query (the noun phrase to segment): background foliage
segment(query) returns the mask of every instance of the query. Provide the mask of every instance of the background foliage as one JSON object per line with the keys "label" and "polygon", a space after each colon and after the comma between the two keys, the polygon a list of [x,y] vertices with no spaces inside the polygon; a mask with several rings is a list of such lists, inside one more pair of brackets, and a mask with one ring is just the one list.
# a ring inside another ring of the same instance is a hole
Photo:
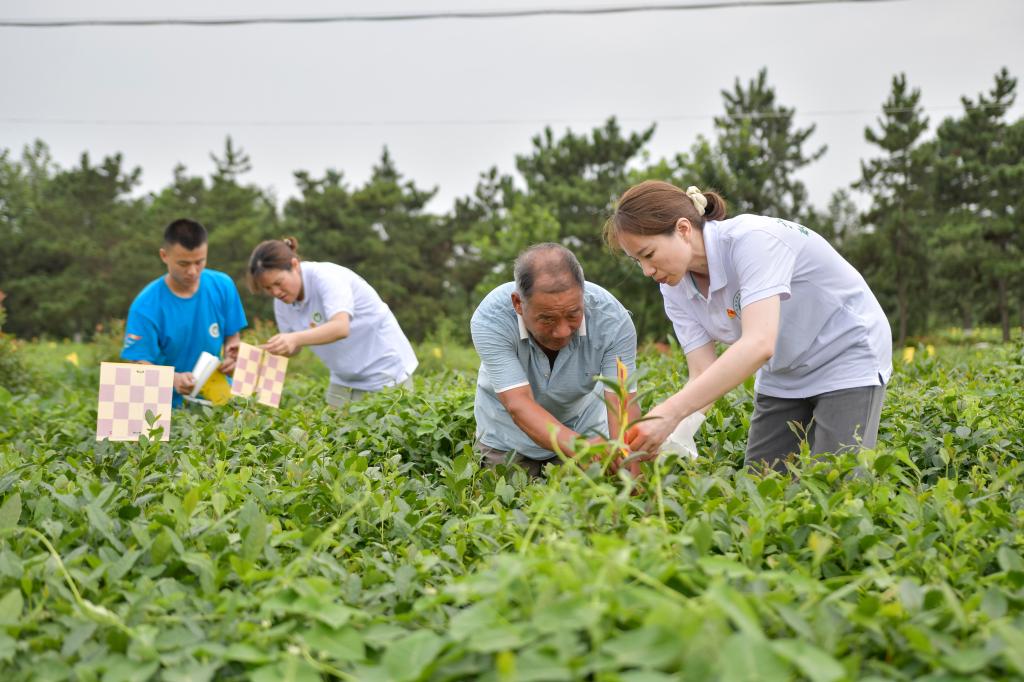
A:
{"label": "background foliage", "polygon": [[[123,316],[140,287],[164,271],[157,254],[162,226],[179,215],[197,218],[210,229],[210,266],[229,273],[239,284],[251,317],[269,317],[269,301],[252,297],[242,285],[248,254],[260,239],[298,235],[304,258],[342,263],[364,276],[392,307],[406,332],[417,341],[442,332],[465,340],[469,314],[488,289],[511,278],[511,261],[521,248],[541,240],[559,241],[577,252],[589,278],[617,294],[633,312],[642,339],[664,339],[670,330],[659,298],[637,268],[603,248],[599,234],[618,194],[635,181],[653,177],[722,191],[733,213],[755,212],[797,220],[822,233],[864,274],[892,319],[898,343],[948,325],[998,324],[1005,340],[1024,310],[1024,119],[1009,121],[1005,111],[1016,100],[1017,80],[1004,70],[996,75],[991,90],[963,100],[963,111],[932,126],[920,107],[920,92],[901,74],[895,76],[876,125],[864,131],[879,155],[863,161],[861,176],[836,192],[826,208],[810,206],[803,179],[827,150],[813,141],[814,125],[797,127],[794,109],[783,104],[763,71],[722,93],[724,109],[713,130],[671,158],[651,159],[646,148],[655,128],[625,132],[614,118],[590,132],[557,134],[549,128],[534,136],[530,150],[516,158],[513,175],[492,167],[481,174],[475,191],[442,214],[428,208],[436,189],[419,187],[403,175],[386,148],[366,183],[353,187],[339,170],[327,169],[322,176],[296,170],[299,193],[279,210],[271,192],[244,181],[252,162],[230,137],[213,159],[214,173],[202,178],[179,166],[168,188],[139,197],[140,169],[127,167],[119,154],[96,161],[85,154],[74,168],[58,168],[41,140],[20,153],[0,149],[0,289],[8,294],[8,331],[20,336],[90,337],[99,325]],[[852,200],[863,197],[863,212]]]}

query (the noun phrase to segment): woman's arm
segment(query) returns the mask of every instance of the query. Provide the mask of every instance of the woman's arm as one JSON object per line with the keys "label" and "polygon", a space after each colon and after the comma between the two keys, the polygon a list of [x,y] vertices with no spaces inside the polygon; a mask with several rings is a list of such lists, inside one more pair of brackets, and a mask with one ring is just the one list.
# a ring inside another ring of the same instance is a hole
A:
{"label": "woman's arm", "polygon": [[[778,333],[780,309],[780,297],[776,295],[750,304],[743,309],[741,338],[716,359],[711,361],[679,391],[651,410],[646,416],[652,418],[635,425],[635,435],[629,445],[633,451],[656,452],[682,419],[699,410],[705,409],[753,374],[772,357]],[[708,358],[706,353],[701,353],[698,359],[704,364]],[[698,349],[709,348],[713,356],[713,346],[709,344]]]}
{"label": "woman's arm", "polygon": [[303,346],[320,345],[327,344],[348,337],[350,329],[350,315],[345,312],[340,312],[331,317],[327,322],[317,327],[296,332],[278,334],[272,337],[261,347],[272,354],[294,356]]}

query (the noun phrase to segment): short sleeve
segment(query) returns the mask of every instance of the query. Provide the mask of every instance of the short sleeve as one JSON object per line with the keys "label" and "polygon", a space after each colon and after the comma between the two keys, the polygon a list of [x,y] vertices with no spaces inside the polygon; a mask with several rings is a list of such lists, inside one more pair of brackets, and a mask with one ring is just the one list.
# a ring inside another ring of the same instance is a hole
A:
{"label": "short sleeve", "polygon": [[247,326],[247,321],[241,299],[236,286],[231,279],[225,276],[225,283],[224,287],[225,291],[225,326],[224,333],[225,337],[230,337],[238,333]]}
{"label": "short sleeve", "polygon": [[602,375],[608,377],[617,377],[617,360],[621,360],[628,372],[630,390],[635,391],[637,386],[636,375],[636,358],[637,336],[635,326],[629,313],[624,308],[620,308],[616,317],[609,326],[614,330],[612,336],[602,359]]}
{"label": "short sleeve", "polygon": [[796,261],[796,254],[791,246],[768,230],[756,229],[748,232],[735,242],[732,248],[732,259],[739,282],[740,304],[743,307],[778,294],[784,300],[790,297],[790,289]]}
{"label": "short sleeve", "polygon": [[664,295],[664,305],[667,316],[672,323],[677,339],[685,354],[714,341],[705,328],[692,313],[687,302],[681,302],[668,295]]}
{"label": "short sleeve", "polygon": [[347,313],[352,319],[354,316],[355,304],[353,287],[351,278],[346,276],[343,270],[324,269],[314,273],[314,279],[324,310],[325,319],[329,320],[339,313]]}
{"label": "short sleeve", "polygon": [[517,354],[518,335],[509,335],[507,327],[503,329],[500,323],[478,309],[471,318],[471,333],[474,346],[481,360],[481,366],[490,380],[493,390],[498,393],[529,384],[529,380]]}
{"label": "short sleeve", "polygon": [[141,311],[137,301],[130,307],[125,327],[125,334],[124,341],[120,356],[123,360],[157,363],[161,356],[159,345],[159,329],[152,319]]}

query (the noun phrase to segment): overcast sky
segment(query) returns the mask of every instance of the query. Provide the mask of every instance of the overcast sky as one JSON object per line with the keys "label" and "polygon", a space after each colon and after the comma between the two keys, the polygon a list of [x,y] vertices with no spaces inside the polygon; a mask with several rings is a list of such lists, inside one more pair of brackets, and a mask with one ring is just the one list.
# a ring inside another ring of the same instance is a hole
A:
{"label": "overcast sky", "polygon": [[[439,187],[433,210],[448,211],[454,198],[471,192],[480,173],[493,165],[512,173],[515,154],[529,151],[531,137],[549,123],[556,131],[586,131],[615,114],[629,130],[659,124],[650,151],[655,159],[689,149],[697,134],[711,132],[711,117],[722,111],[720,90],[766,66],[781,103],[797,108],[799,124],[818,124],[811,141],[830,146],[827,155],[803,174],[813,202],[823,206],[832,191],[859,176],[859,160],[873,152],[862,137],[888,93],[892,75],[903,70],[919,89],[933,124],[959,111],[959,97],[989,90],[996,70],[1006,65],[1014,76],[1024,76],[1024,0],[904,0],[888,2],[509,19],[220,27],[0,28],[0,147],[18,150],[37,137],[48,143],[58,164],[68,167],[86,150],[94,157],[121,151],[129,165],[143,168],[142,192],[166,186],[178,161],[199,175],[211,173],[210,151],[220,151],[228,133],[250,154],[255,169],[245,179],[273,190],[280,200],[296,193],[292,171],[340,169],[351,184],[363,182],[386,144],[402,172],[422,187]],[[0,4],[0,19],[287,16],[642,4],[639,0],[451,0],[429,3],[406,0],[319,1],[89,1],[8,0]],[[1020,100],[1010,115],[1022,116]]]}

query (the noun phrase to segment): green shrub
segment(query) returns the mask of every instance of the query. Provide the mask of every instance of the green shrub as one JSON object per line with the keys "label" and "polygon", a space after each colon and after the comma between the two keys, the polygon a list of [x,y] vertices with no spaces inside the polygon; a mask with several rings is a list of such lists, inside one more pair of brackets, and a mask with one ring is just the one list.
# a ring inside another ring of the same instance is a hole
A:
{"label": "green shrub", "polygon": [[17,342],[14,338],[3,333],[2,330],[6,315],[4,308],[0,304],[0,387],[14,392],[23,390],[32,382],[28,371],[18,354],[18,347]]}

